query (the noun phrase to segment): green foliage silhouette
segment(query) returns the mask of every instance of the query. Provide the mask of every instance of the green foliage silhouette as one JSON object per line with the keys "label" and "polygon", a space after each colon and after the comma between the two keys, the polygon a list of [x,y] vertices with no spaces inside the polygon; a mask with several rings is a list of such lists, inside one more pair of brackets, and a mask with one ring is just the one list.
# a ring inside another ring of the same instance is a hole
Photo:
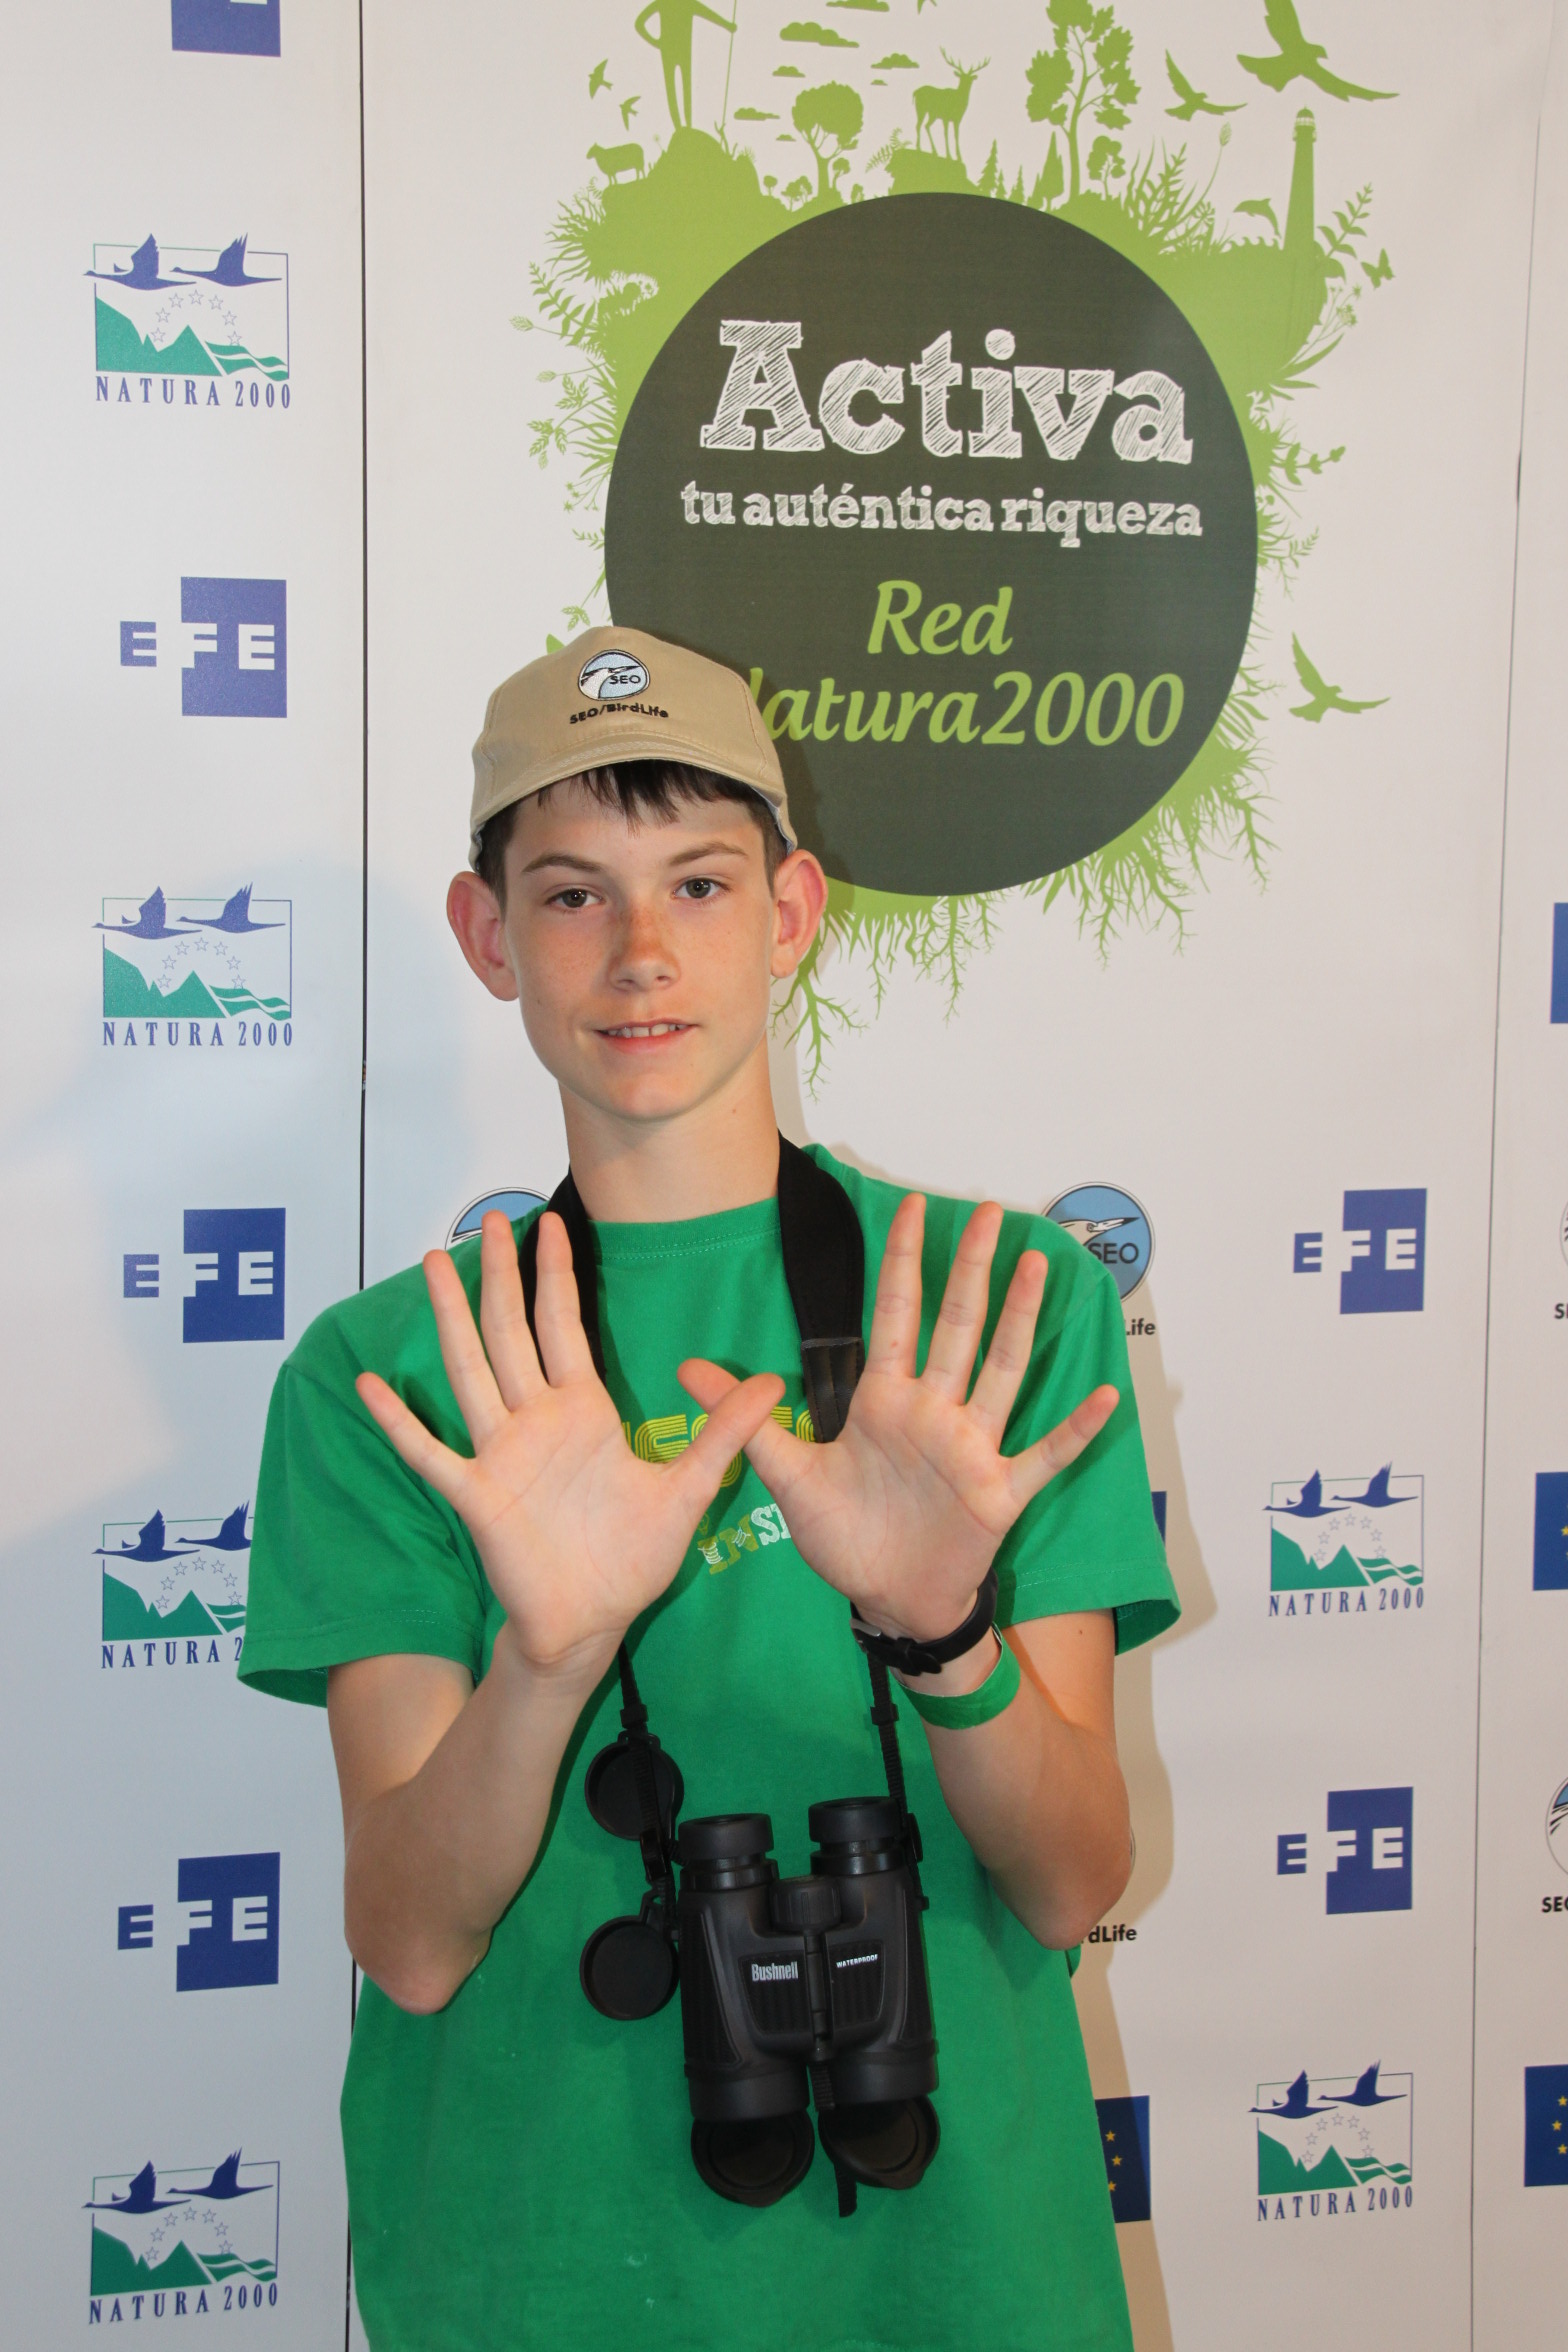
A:
{"label": "green foliage silhouette", "polygon": [[847,153],[855,147],[864,121],[864,105],[858,93],[846,84],[836,81],[803,90],[797,97],[790,118],[815,155],[818,176],[817,195],[825,205],[835,201],[834,175],[847,167]]}
{"label": "green foliage silhouette", "polygon": [[1113,6],[1093,7],[1090,0],[1048,0],[1047,17],[1053,28],[1053,47],[1036,54],[1029,64],[1027,111],[1031,122],[1049,121],[1065,130],[1070,173],[1069,197],[1076,198],[1081,190],[1079,127],[1086,113],[1105,130],[1121,129],[1130,122],[1130,110],[1141,90],[1131,71],[1132,34],[1116,23]]}

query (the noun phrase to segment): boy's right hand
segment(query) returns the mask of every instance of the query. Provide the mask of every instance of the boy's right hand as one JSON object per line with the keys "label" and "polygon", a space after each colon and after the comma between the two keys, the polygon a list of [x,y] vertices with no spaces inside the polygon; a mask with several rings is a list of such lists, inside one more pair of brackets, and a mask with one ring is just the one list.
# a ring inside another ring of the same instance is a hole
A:
{"label": "boy's right hand", "polygon": [[499,1211],[490,1211],[482,1226],[482,1293],[479,1329],[450,1255],[432,1250],[423,1261],[445,1368],[475,1452],[470,1460],[440,1442],[378,1374],[363,1372],[355,1384],[361,1399],[404,1461],[454,1506],[468,1528],[523,1658],[539,1673],[585,1670],[596,1682],[630,1624],[673,1580],[730,1459],[750,1441],[785,1391],[777,1375],[756,1375],[728,1391],[687,1449],[668,1463],[644,1463],[629,1449],[615,1405],[595,1370],[579,1311],[570,1245],[560,1218],[547,1211],[540,1221],[536,1310],[539,1351],[528,1328],[512,1226]]}

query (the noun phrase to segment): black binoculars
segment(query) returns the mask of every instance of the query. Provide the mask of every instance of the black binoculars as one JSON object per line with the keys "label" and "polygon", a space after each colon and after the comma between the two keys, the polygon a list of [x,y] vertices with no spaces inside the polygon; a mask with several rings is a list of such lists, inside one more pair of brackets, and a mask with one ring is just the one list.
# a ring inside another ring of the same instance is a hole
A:
{"label": "black binoculars", "polygon": [[684,1822],[674,1852],[680,1867],[677,1925],[686,2076],[693,2115],[692,2154],[700,2175],[719,2195],[750,2206],[770,2206],[796,2187],[812,2163],[815,2142],[808,2107],[815,2097],[818,2130],[844,2192],[849,2182],[898,2189],[916,2186],[937,2150],[939,2124],[928,2096],[939,2080],[919,1901],[896,1803],[884,1796],[815,1803],[807,1816],[814,1851],[809,1875],[779,1878],[769,1816],[752,1812]]}

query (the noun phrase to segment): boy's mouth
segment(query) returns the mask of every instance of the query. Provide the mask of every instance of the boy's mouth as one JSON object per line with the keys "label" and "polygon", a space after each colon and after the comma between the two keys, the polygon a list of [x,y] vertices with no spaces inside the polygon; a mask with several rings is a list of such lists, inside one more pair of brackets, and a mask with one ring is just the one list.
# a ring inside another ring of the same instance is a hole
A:
{"label": "boy's mouth", "polygon": [[638,1042],[683,1034],[693,1025],[677,1021],[656,1021],[654,1022],[621,1024],[601,1030],[600,1035],[619,1041]]}

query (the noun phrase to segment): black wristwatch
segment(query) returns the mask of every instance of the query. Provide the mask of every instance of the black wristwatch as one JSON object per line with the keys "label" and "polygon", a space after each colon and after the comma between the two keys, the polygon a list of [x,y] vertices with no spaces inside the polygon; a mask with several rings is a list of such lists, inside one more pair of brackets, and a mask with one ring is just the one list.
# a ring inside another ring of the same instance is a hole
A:
{"label": "black wristwatch", "polygon": [[901,1674],[917,1676],[936,1672],[975,1646],[994,1625],[998,1594],[998,1579],[993,1565],[980,1585],[973,1609],[960,1626],[946,1636],[930,1642],[878,1633],[852,1611],[853,1635],[867,1655]]}

